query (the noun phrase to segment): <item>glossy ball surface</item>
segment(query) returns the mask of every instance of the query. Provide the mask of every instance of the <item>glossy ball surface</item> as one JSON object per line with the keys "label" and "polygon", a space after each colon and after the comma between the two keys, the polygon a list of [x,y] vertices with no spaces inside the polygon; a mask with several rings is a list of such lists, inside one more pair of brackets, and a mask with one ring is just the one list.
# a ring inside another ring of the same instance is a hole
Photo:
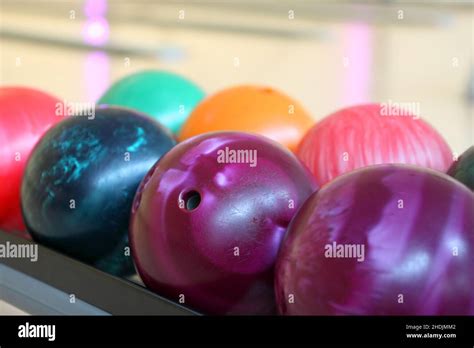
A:
{"label": "glossy ball surface", "polygon": [[448,171],[448,174],[468,187],[474,191],[474,146],[472,146],[462,154],[452,165]]}
{"label": "glossy ball surface", "polygon": [[256,133],[270,138],[280,143],[294,152],[299,142],[307,130],[314,124],[314,120],[304,109],[299,102],[277,90],[268,87],[243,85],[225,89],[207,98],[197,106],[183,126],[179,136],[181,141],[202,133],[217,131],[238,131]]}
{"label": "glossy ball surface", "polygon": [[147,172],[161,156],[174,146],[175,142],[170,133],[163,127],[151,119],[128,109],[114,108],[97,108],[93,120],[83,116],[72,116],[47,132],[35,148],[28,162],[21,190],[23,212],[26,224],[34,239],[38,242],[88,263],[112,274],[127,275],[133,272],[132,258],[127,255],[129,218],[133,199],[139,184]]}
{"label": "glossy ball surface", "polygon": [[96,103],[126,107],[145,113],[151,116],[174,133],[178,132],[190,113],[196,105],[205,95],[203,90],[193,82],[179,75],[170,72],[153,70],[145,70],[127,76],[119,80],[112,85]]}
{"label": "glossy ball surface", "polygon": [[[179,144],[164,156],[148,174],[140,186],[135,199],[132,215],[130,238],[134,259],[141,278],[149,288],[164,296],[208,314],[270,314],[274,312],[273,277],[274,264],[281,240],[291,219],[301,204],[316,188],[311,175],[291,152],[267,138],[252,134],[233,132],[217,132],[197,136]],[[243,161],[233,162],[230,151],[252,151],[257,157],[240,157]]]}
{"label": "glossy ball surface", "polygon": [[0,87],[0,230],[18,234],[25,238],[29,238],[21,215],[20,194],[20,186],[27,160],[33,148],[43,134],[52,126],[63,119],[64,113],[60,105],[60,100],[48,94],[36,89],[21,87]]}
{"label": "glossy ball surface", "polygon": [[445,172],[451,164],[453,155],[447,143],[438,132],[423,120],[401,109],[385,104],[365,104],[342,109],[326,117],[308,131],[299,145],[297,155],[305,163],[315,176],[316,180],[322,185],[343,174],[358,168],[376,164],[392,163],[413,164]]}
{"label": "glossy ball surface", "polygon": [[292,221],[278,257],[275,276],[275,289],[279,312],[288,315],[474,315],[474,301],[474,194],[461,184],[444,174],[431,170],[413,166],[389,164],[364,168],[337,178],[309,198]]}

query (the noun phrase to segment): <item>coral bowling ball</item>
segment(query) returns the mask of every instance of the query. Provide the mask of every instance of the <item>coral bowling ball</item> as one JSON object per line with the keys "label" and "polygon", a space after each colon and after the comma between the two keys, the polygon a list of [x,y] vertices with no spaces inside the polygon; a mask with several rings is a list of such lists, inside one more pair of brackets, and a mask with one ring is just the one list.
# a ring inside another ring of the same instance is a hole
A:
{"label": "coral bowling ball", "polygon": [[316,188],[311,175],[292,153],[280,145],[267,138],[252,134],[236,132],[217,132],[197,136],[179,144],[164,156],[147,175],[138,189],[132,210],[130,241],[134,258],[139,274],[147,287],[178,302],[208,314],[270,314],[275,312],[273,285],[274,264],[281,240],[291,219],[299,207]]}
{"label": "coral bowling ball", "polygon": [[443,173],[411,165],[385,164],[357,170],[336,179],[309,198],[292,221],[278,258],[275,276],[275,288],[279,313],[291,315],[474,315],[474,213],[474,194],[461,184]]}
{"label": "coral bowling ball", "polygon": [[334,113],[325,118],[308,131],[299,145],[297,155],[310,169],[315,176],[318,182],[322,185],[342,174],[361,167],[377,164],[392,163],[413,164],[445,172],[452,163],[452,154],[448,145],[441,135],[427,123],[418,117],[390,104],[367,104],[345,108]]}
{"label": "coral bowling ball", "polygon": [[294,152],[302,137],[314,122],[310,116],[297,101],[274,89],[267,87],[245,85],[225,89],[209,97],[200,103],[191,114],[183,127],[179,136],[181,141],[202,133],[214,131],[239,131],[256,133],[270,138],[282,144]]}
{"label": "coral bowling ball", "polygon": [[35,148],[28,162],[21,190],[22,208],[27,227],[35,240],[45,245],[81,260],[109,273],[123,276],[133,273],[133,263],[129,252],[127,256],[129,216],[134,196],[140,182],[148,171],[160,157],[175,145],[175,141],[166,129],[148,117],[127,109],[119,108],[97,108],[92,119],[82,116],[73,116],[49,130]]}
{"label": "coral bowling ball", "polygon": [[205,95],[202,89],[191,81],[179,75],[165,71],[145,70],[127,76],[119,80],[112,85],[99,100],[97,104],[104,104],[120,106],[131,108],[146,113],[154,118],[174,133],[177,133],[195,106]]}
{"label": "coral bowling ball", "polygon": [[472,190],[474,190],[474,146],[472,146],[462,154],[452,165],[448,171],[448,174],[464,184]]}
{"label": "coral bowling ball", "polygon": [[26,162],[34,146],[43,134],[52,126],[63,119],[62,108],[58,108],[60,100],[39,90],[23,87],[0,87],[0,230],[18,234],[23,237],[30,238],[26,231],[21,214],[20,195],[20,188]]}

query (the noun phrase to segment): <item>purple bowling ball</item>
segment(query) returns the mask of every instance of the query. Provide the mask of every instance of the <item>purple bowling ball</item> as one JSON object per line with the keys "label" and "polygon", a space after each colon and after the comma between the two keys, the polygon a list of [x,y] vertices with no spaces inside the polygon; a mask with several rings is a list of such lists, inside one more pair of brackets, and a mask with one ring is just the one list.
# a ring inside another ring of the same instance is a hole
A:
{"label": "purple bowling ball", "polygon": [[310,173],[291,152],[270,139],[257,135],[235,132],[217,132],[197,136],[179,144],[167,153],[150,171],[141,184],[137,192],[132,211],[130,238],[133,256],[139,273],[147,287],[175,301],[207,314],[275,314],[275,303],[273,287],[274,277],[274,265],[281,241],[289,223],[299,207],[317,188]]}
{"label": "purple bowling ball", "polygon": [[347,174],[330,183],[308,199],[293,220],[281,248],[276,267],[275,280],[276,299],[279,313],[289,315],[474,315],[474,194],[461,184],[444,174],[418,167],[392,164],[368,167]]}

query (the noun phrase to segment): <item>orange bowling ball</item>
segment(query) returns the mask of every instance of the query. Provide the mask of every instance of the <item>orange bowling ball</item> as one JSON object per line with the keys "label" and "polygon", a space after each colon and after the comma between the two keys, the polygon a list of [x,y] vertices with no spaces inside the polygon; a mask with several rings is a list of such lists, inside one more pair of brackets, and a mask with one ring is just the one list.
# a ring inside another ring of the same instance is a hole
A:
{"label": "orange bowling ball", "polygon": [[314,120],[303,108],[300,103],[279,91],[268,87],[243,85],[229,88],[221,91],[203,100],[193,111],[185,123],[179,135],[179,140],[181,141],[202,133],[217,131],[240,131],[260,134],[268,137],[282,144],[294,152],[300,140],[309,128],[314,124]]}

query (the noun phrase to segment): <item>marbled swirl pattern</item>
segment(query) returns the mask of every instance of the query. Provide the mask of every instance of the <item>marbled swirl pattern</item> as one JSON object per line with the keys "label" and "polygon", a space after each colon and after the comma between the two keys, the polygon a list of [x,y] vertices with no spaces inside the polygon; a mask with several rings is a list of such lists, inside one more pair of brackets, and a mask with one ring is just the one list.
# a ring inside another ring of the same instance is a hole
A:
{"label": "marbled swirl pattern", "polygon": [[[461,184],[444,174],[415,166],[388,164],[367,167],[342,176],[327,185],[309,198],[292,221],[277,261],[275,288],[279,313],[294,315],[474,315],[474,194]],[[334,242],[343,245],[364,245],[365,257],[362,263],[351,257],[335,258],[327,257],[325,247]]]}
{"label": "marbled swirl pattern", "polygon": [[[179,144],[164,156],[144,179],[137,193],[132,214],[130,239],[136,266],[145,284],[153,290],[177,302],[182,299],[186,305],[209,314],[269,314],[275,310],[273,291],[273,276],[274,264],[281,240],[291,219],[299,207],[316,188],[311,175],[291,152],[275,142],[262,136],[236,132],[217,132],[200,135]],[[227,147],[232,150],[255,150],[258,158],[256,166],[252,167],[247,163],[218,163],[218,152]],[[193,191],[200,194],[200,203],[193,211],[180,207],[180,198]]]}
{"label": "marbled swirl pattern", "polygon": [[134,195],[141,180],[157,160],[175,144],[171,134],[156,122],[131,110],[118,108],[98,108],[95,117],[91,120],[81,116],[72,116],[49,131],[36,147],[28,163],[22,187],[22,202],[23,212],[28,229],[37,241],[97,266],[113,274],[130,273],[133,269],[131,257],[124,256],[124,248],[127,244],[129,217]]}
{"label": "marbled swirl pattern", "polygon": [[390,163],[413,164],[445,172],[451,164],[453,156],[448,145],[438,132],[426,122],[407,112],[400,109],[399,113],[407,113],[402,116],[380,104],[365,104],[342,109],[326,117],[309,130],[299,144],[297,154],[300,159],[305,163],[315,176],[321,186],[340,175],[355,169],[370,165]]}

